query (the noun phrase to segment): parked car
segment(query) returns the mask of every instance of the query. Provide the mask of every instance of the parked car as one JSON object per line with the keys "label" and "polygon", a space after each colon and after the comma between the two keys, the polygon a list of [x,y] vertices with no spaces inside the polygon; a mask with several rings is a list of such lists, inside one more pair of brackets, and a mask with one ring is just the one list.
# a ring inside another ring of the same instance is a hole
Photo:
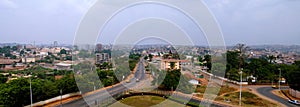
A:
{"label": "parked car", "polygon": [[136,82],[139,82],[139,79],[136,79]]}
{"label": "parked car", "polygon": [[127,82],[125,83],[130,83],[130,79],[129,79],[125,81]]}
{"label": "parked car", "polygon": [[300,105],[300,102],[297,100],[289,100],[289,104],[290,103],[297,105]]}
{"label": "parked car", "polygon": [[279,88],[278,85],[273,85],[272,88],[277,89]]}

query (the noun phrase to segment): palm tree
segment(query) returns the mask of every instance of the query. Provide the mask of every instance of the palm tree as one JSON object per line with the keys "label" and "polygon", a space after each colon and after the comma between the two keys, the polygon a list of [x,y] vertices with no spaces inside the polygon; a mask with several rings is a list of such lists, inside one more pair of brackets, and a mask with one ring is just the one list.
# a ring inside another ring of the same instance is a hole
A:
{"label": "palm tree", "polygon": [[248,52],[249,47],[244,44],[239,44],[241,43],[237,44],[234,48],[239,52],[239,57],[240,61],[239,64],[239,68],[241,68],[243,66],[245,59],[249,58],[248,57],[248,55],[246,55],[247,50]]}
{"label": "palm tree", "polygon": [[[246,53],[249,48],[249,47],[244,44],[237,44],[235,47],[239,53],[239,57],[240,61],[239,66],[240,78],[240,82],[242,82],[242,75],[243,71],[242,73],[242,67],[244,63],[244,61],[248,56],[247,57]],[[240,97],[239,104],[241,107],[241,102],[242,92],[241,94],[242,90],[242,86],[240,83],[240,94],[239,99]]]}
{"label": "palm tree", "polygon": [[267,58],[269,62],[270,63],[274,62],[275,59],[276,61],[276,57],[274,55],[271,55],[267,56]]}

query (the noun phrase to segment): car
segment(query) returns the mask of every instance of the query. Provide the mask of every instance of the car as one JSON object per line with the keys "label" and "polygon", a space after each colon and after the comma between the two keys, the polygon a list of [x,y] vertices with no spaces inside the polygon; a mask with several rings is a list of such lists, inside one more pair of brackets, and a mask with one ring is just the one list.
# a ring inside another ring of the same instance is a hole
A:
{"label": "car", "polygon": [[296,105],[300,105],[300,102],[297,100],[288,100],[288,102]]}
{"label": "car", "polygon": [[273,85],[272,88],[277,89],[279,88],[278,85]]}
{"label": "car", "polygon": [[127,82],[125,83],[130,83],[130,79],[129,79],[125,81]]}
{"label": "car", "polygon": [[136,79],[136,82],[139,82],[139,79]]}

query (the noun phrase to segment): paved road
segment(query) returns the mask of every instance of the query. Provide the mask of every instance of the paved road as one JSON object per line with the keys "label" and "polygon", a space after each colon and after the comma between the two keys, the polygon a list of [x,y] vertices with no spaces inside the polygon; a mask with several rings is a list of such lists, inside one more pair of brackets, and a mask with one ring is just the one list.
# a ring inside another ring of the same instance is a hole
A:
{"label": "paved road", "polygon": [[[130,83],[123,83],[107,89],[106,90],[102,90],[89,95],[84,97],[84,99],[82,98],[69,102],[63,104],[62,106],[67,107],[86,107],[90,105],[93,106],[98,105],[106,101],[107,103],[107,99],[111,98],[108,96],[113,95],[126,91],[129,88],[133,88],[141,85],[142,83],[141,81],[146,79],[145,73],[145,69],[141,59],[138,65],[137,69],[134,75],[134,78],[132,78]],[[188,96],[178,94],[175,98],[184,99]],[[198,103],[200,104],[201,100],[194,98],[193,98],[189,101],[193,102]],[[221,105],[217,104],[212,104],[211,107],[222,107]],[[140,80],[140,82],[136,82],[136,78]],[[59,107],[60,105],[56,106]]]}
{"label": "paved road", "polygon": [[[276,90],[271,87],[260,87],[262,88],[257,88],[257,92],[262,95],[264,95],[264,96],[274,100],[275,101],[276,101],[288,107],[297,107],[297,106],[292,104],[288,102],[288,99],[285,99],[275,95],[272,93],[271,92],[272,90]],[[288,89],[288,87],[283,87],[280,89]]]}
{"label": "paved road", "polygon": [[[142,60],[138,63],[138,65],[137,70],[134,75],[134,78],[131,78],[130,83],[127,83],[123,82],[120,84],[114,86],[105,90],[102,90],[86,96],[84,98],[80,98],[80,99],[69,102],[66,103],[61,106],[68,107],[84,107],[90,105],[96,105],[106,101],[110,98],[111,95],[115,95],[117,94],[125,91],[129,89],[127,88],[132,88],[140,84],[140,82],[137,82],[136,79],[139,79],[140,81],[144,80],[146,76],[145,75],[145,69]],[[59,104],[58,107],[60,106]]]}
{"label": "paved road", "polygon": [[[262,86],[256,85],[258,86],[254,85],[249,85],[247,86],[243,86],[243,88],[251,88],[256,89],[257,93],[269,98],[274,100],[275,101],[276,101],[288,107],[297,107],[297,106],[292,104],[288,102],[288,99],[286,99],[279,97],[278,96],[273,94],[274,93],[271,93],[272,90],[276,90],[272,88],[270,84],[270,86]],[[232,87],[239,88],[239,85],[231,83],[228,83],[226,84]],[[205,73],[201,73],[204,74],[204,78],[208,79],[212,76]],[[186,69],[193,70],[193,68],[189,67],[185,67]],[[288,87],[281,87],[281,89],[288,89]],[[220,80],[222,79],[216,78],[213,79],[216,80]]]}

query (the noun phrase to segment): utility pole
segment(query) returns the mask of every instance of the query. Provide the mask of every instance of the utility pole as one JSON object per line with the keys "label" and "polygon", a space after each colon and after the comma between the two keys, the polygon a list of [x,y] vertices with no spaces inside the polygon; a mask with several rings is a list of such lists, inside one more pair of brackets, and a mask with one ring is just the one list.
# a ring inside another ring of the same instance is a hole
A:
{"label": "utility pole", "polygon": [[[30,107],[32,107],[32,101],[33,103],[32,96],[32,91],[31,80],[31,76],[30,78],[30,100],[31,104],[30,102]],[[31,75],[32,77],[32,72]]]}
{"label": "utility pole", "polygon": [[241,100],[242,94],[242,78],[243,68],[241,68],[240,71],[240,89],[239,102],[239,106],[241,106],[241,102],[242,98]]}
{"label": "utility pole", "polygon": [[[31,75],[29,78],[30,80],[30,107],[32,107],[32,101],[33,103],[32,98],[32,92],[31,79],[32,75],[32,71],[30,71],[30,75]],[[27,56],[25,54],[25,62],[27,65]]]}
{"label": "utility pole", "polygon": [[281,91],[280,87],[281,77],[281,68],[277,69],[279,70],[279,82],[278,80],[279,87],[278,85],[279,91]]}
{"label": "utility pole", "polygon": [[60,107],[62,107],[62,89],[60,89]]}

